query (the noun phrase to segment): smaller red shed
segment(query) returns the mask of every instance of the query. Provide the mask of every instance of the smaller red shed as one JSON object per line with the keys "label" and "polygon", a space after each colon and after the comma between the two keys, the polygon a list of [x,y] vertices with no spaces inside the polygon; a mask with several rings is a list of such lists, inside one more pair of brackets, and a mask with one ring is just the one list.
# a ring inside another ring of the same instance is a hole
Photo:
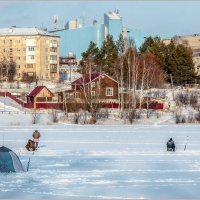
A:
{"label": "smaller red shed", "polygon": [[54,96],[54,94],[45,86],[36,86],[27,96],[27,100],[28,104],[30,101],[31,103],[38,102],[52,102],[52,100]]}

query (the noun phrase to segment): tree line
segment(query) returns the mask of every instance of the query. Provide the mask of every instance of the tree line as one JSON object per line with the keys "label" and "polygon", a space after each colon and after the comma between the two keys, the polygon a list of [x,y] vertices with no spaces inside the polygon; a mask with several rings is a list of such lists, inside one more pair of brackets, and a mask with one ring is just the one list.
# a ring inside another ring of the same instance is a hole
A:
{"label": "tree line", "polygon": [[[146,38],[144,42],[138,50],[135,46],[134,40],[130,38],[126,40],[123,39],[122,35],[120,35],[118,41],[114,42],[112,35],[108,35],[100,48],[93,42],[90,43],[86,51],[82,53],[82,59],[80,63],[80,72],[83,74],[89,72],[88,65],[89,62],[92,63],[92,71],[104,72],[115,79],[118,80],[123,78],[123,85],[130,88],[130,80],[133,75],[137,76],[137,87],[141,87],[142,83],[145,88],[147,83],[149,87],[161,87],[164,83],[173,81],[174,85],[182,85],[195,83],[197,76],[195,72],[194,64],[192,58],[192,53],[191,49],[180,44],[176,45],[172,39],[169,44],[165,44],[160,37],[150,37]],[[129,68],[133,65],[137,65],[137,72]],[[149,82],[147,79],[148,74],[150,75],[152,80]],[[146,74],[144,79],[142,75]],[[145,68],[146,72],[143,72]]]}

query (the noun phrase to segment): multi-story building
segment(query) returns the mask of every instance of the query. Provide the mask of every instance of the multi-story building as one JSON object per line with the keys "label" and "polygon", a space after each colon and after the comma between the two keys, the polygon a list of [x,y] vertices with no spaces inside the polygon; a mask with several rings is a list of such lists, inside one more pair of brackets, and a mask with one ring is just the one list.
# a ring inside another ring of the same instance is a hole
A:
{"label": "multi-story building", "polygon": [[74,54],[70,53],[67,57],[60,57],[60,68],[59,66],[60,72],[60,81],[72,81],[78,78],[81,75],[78,72],[79,66],[78,68],[76,56]]}
{"label": "multi-story building", "polygon": [[89,26],[84,26],[83,20],[72,20],[70,21],[66,24],[64,29],[53,31],[52,32],[56,35],[60,36],[61,41],[60,52],[60,56],[64,57],[70,53],[71,52],[76,55],[77,60],[81,59],[81,53],[85,51],[88,47],[90,41],[96,43],[97,47],[101,47],[102,44],[108,34],[112,35],[114,40],[117,41],[119,37],[120,34],[127,38],[131,37],[135,40],[136,47],[138,47],[144,42],[145,38],[151,35],[156,37],[155,33],[154,35],[149,33],[143,32],[144,31],[129,28],[123,27],[122,18],[117,10],[113,12],[109,12],[104,14],[104,23],[99,23],[95,20],[93,20],[93,24]]}
{"label": "multi-story building", "polygon": [[39,80],[57,80],[59,77],[59,36],[56,36],[50,33],[45,30],[43,30],[36,28],[22,28],[13,27],[9,28],[0,28],[0,61],[5,58],[7,60],[12,59],[16,64],[16,75],[15,80],[22,80],[23,77],[28,77],[33,78]]}
{"label": "multi-story building", "polygon": [[165,39],[164,42],[165,44],[169,44],[172,39],[175,44],[181,44],[185,46],[190,48],[192,51],[193,61],[195,66],[195,70],[196,70],[198,76],[200,76],[200,35],[198,34],[193,34],[195,35],[183,36],[176,36],[170,39]]}

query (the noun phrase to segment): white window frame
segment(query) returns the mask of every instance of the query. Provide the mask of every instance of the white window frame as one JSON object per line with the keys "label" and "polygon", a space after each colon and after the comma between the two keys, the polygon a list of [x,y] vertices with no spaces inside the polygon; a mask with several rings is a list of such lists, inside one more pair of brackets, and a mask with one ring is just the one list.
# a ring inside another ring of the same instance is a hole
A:
{"label": "white window frame", "polygon": [[80,98],[81,96],[80,92],[75,92],[75,98]]}
{"label": "white window frame", "polygon": [[91,97],[95,97],[95,91],[91,91]]}
{"label": "white window frame", "polygon": [[91,82],[91,87],[95,87],[95,82]]}
{"label": "white window frame", "polygon": [[113,96],[113,87],[106,87],[106,96]]}

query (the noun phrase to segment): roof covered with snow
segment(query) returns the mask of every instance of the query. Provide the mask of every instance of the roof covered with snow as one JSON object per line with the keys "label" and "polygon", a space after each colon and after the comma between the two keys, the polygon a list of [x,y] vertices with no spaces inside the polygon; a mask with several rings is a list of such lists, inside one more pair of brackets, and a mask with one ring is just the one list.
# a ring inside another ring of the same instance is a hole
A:
{"label": "roof covered with snow", "polygon": [[115,12],[111,11],[105,14],[111,19],[113,19],[120,20],[121,18],[121,17],[118,13],[114,11]]}
{"label": "roof covered with snow", "polygon": [[73,85],[80,85],[89,83],[89,82],[94,80],[95,79],[100,76],[100,73],[91,73],[93,74],[88,74],[84,76],[79,78],[79,79],[76,80],[71,83]]}
{"label": "roof covered with snow", "polygon": [[35,35],[49,36],[60,37],[58,36],[53,35],[55,34],[50,33],[46,30],[37,28],[21,28],[15,27],[11,27],[9,28],[0,28],[0,36],[17,36],[24,35],[22,36]]}

